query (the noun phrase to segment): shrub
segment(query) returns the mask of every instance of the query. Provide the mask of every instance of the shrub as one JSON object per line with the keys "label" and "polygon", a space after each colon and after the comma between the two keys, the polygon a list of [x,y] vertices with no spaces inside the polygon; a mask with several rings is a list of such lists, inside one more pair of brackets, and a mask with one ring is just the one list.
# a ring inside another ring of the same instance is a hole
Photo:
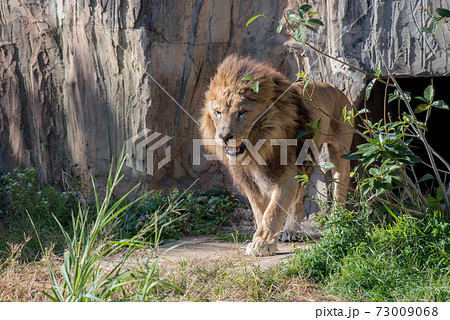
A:
{"label": "shrub", "polygon": [[[50,247],[51,243],[58,244],[62,244],[62,239],[58,231],[58,226],[52,215],[58,218],[61,223],[65,226],[71,225],[71,212],[77,208],[77,203],[74,195],[69,192],[61,192],[50,186],[41,184],[38,178],[38,171],[32,168],[28,168],[21,171],[16,169],[9,173],[4,174],[0,176],[0,228],[2,236],[0,239],[0,252],[4,252],[8,246],[7,242],[14,243],[22,243],[27,236],[32,238],[25,246],[21,257],[25,259],[34,258],[40,251],[40,245],[36,238],[36,234],[34,227],[39,235],[43,244]],[[60,250],[62,248],[60,245],[56,247]],[[0,260],[2,257],[2,253],[0,253]],[[33,227],[31,219],[35,226]]]}
{"label": "shrub", "polygon": [[159,225],[165,225],[161,234],[161,241],[166,242],[177,240],[183,235],[190,235],[209,234],[216,233],[220,227],[226,224],[227,218],[235,209],[244,205],[229,192],[219,186],[207,191],[192,191],[182,192],[176,188],[167,193],[161,191],[147,194],[144,197],[137,205],[127,211],[120,226],[121,229],[131,234],[136,233],[143,228],[149,223],[153,223],[154,219],[156,213],[167,208],[176,206],[176,210],[169,210],[168,214],[158,220]]}
{"label": "shrub", "polygon": [[340,268],[340,264],[343,258],[349,254],[362,243],[370,241],[368,232],[370,225],[368,221],[367,214],[348,211],[340,207],[333,217],[323,217],[320,219],[323,224],[324,233],[318,244],[306,250],[296,250],[294,256],[289,260],[285,267],[285,271],[291,275],[295,275],[299,274],[305,277],[311,278],[322,282],[328,275],[338,271]]}
{"label": "shrub", "polygon": [[381,226],[375,226],[370,223],[367,215],[340,209],[335,213],[335,217],[325,220],[325,232],[323,237],[313,248],[306,250],[297,249],[295,253],[284,265],[284,272],[290,275],[300,275],[322,283],[330,293],[340,295],[355,301],[444,301],[450,298],[450,224],[444,220],[439,212],[429,219],[419,219],[406,215],[399,217],[395,216],[393,223],[386,223]]}

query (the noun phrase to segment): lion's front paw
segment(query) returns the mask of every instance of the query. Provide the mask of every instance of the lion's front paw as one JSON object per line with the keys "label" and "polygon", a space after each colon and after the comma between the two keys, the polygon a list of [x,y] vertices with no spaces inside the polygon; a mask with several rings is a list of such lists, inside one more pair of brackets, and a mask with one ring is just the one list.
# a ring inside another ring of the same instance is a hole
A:
{"label": "lion's front paw", "polygon": [[248,255],[259,256],[267,256],[274,255],[277,249],[277,242],[275,238],[276,237],[265,237],[255,236],[252,242],[247,245],[246,250],[246,254]]}
{"label": "lion's front paw", "polygon": [[298,231],[289,230],[285,230],[281,232],[278,239],[283,242],[293,242],[298,240]]}

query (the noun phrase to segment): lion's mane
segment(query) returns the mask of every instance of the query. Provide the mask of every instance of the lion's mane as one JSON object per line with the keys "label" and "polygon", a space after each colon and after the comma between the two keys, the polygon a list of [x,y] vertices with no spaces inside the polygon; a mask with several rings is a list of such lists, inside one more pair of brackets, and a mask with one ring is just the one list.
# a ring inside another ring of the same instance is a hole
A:
{"label": "lion's mane", "polygon": [[[234,182],[242,191],[251,191],[258,188],[252,180],[257,171],[263,171],[269,185],[276,181],[284,167],[279,164],[279,147],[270,144],[269,139],[296,139],[298,134],[308,128],[306,124],[310,121],[310,116],[308,111],[304,106],[300,95],[286,78],[266,63],[258,62],[248,57],[240,57],[236,55],[230,55],[219,66],[216,74],[212,79],[208,90],[205,95],[205,103],[201,112],[200,125],[200,132],[203,139],[214,139],[216,130],[207,106],[208,102],[221,95],[228,95],[233,92],[244,95],[249,99],[260,102],[264,110],[263,114],[256,122],[250,131],[249,140],[253,145],[260,139],[267,139],[266,143],[259,149],[259,153],[268,165],[261,168],[254,160],[248,166],[228,166]],[[242,79],[245,77],[250,77],[260,82],[258,94],[252,90],[252,82]],[[211,146],[205,146],[208,152],[218,153],[227,165],[226,157],[220,154],[224,150]],[[297,145],[301,147],[301,140]]]}

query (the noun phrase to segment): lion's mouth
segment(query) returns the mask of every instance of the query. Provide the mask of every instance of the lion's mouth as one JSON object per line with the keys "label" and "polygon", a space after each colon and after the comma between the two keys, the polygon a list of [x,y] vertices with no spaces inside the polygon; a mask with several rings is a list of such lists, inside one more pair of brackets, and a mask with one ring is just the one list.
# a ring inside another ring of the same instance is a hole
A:
{"label": "lion's mouth", "polygon": [[240,144],[242,145],[234,147],[232,146],[225,146],[224,149],[226,154],[230,156],[237,156],[244,153],[245,149],[245,145],[244,144]]}

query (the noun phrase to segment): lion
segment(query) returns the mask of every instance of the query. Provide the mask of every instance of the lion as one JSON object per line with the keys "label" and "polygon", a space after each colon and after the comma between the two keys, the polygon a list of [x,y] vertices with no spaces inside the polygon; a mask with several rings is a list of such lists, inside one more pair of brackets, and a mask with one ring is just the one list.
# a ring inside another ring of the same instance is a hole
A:
{"label": "lion", "polygon": [[[296,163],[298,155],[307,136],[301,137],[296,145],[292,144],[301,132],[309,128],[307,124],[321,119],[321,133],[316,141],[318,149],[327,142],[330,155],[330,160],[335,166],[332,170],[334,185],[333,197],[339,203],[345,202],[350,175],[350,162],[339,157],[350,151],[354,131],[344,124],[342,112],[344,107],[350,108],[351,104],[345,95],[333,85],[326,83],[317,83],[306,85],[302,82],[292,83],[267,63],[255,61],[249,57],[230,55],[219,66],[205,94],[205,101],[201,110],[200,131],[207,152],[215,153],[227,167],[235,185],[249,200],[254,216],[256,228],[252,241],[246,248],[246,255],[263,256],[275,254],[279,237],[284,241],[294,240],[303,217],[303,198],[304,188],[294,176],[305,172],[303,166]],[[286,155],[283,160],[280,155],[284,149]],[[281,141],[291,142],[283,145]],[[257,82],[260,90],[254,86]]]}

